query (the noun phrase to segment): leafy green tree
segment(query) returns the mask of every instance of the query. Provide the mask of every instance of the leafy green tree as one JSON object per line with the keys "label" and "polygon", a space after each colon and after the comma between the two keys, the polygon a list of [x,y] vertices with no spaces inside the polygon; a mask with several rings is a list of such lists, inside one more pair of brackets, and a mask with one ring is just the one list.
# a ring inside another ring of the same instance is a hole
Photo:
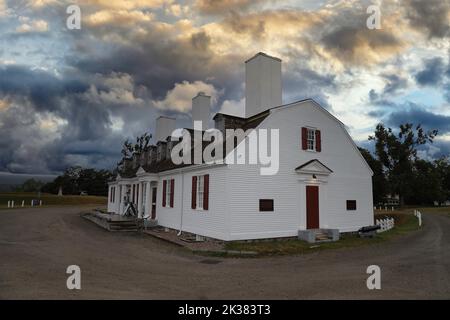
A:
{"label": "leafy green tree", "polygon": [[19,191],[28,192],[37,192],[41,190],[45,183],[41,181],[31,178],[31,179],[26,180],[19,189]]}
{"label": "leafy green tree", "polygon": [[450,200],[450,163],[448,157],[442,157],[442,158],[435,160],[434,163],[437,173],[439,177],[440,187],[440,191],[439,196],[436,200],[440,202],[441,203]]}
{"label": "leafy green tree", "polygon": [[410,204],[425,205],[433,205],[435,201],[442,202],[444,192],[442,187],[442,183],[438,168],[437,169],[436,163],[421,159],[417,159],[414,164],[414,191],[406,201],[406,202]]}
{"label": "leafy green tree", "polygon": [[372,184],[373,200],[374,204],[380,203],[387,194],[387,182],[384,173],[383,168],[383,164],[371,154],[369,150],[362,148],[358,148],[361,153],[372,170],[373,171]]}
{"label": "leafy green tree", "polygon": [[83,191],[87,192],[90,195],[106,196],[108,192],[108,188],[107,183],[112,176],[111,172],[107,170],[98,170],[90,168],[83,168],[79,166],[67,168],[65,172],[53,181],[45,185],[42,189],[42,191],[56,194],[61,186],[64,194],[69,194],[76,195]]}
{"label": "leafy green tree", "polygon": [[381,123],[376,126],[375,135],[368,138],[375,141],[375,153],[378,159],[383,165],[389,186],[389,192],[400,195],[400,203],[402,206],[405,202],[405,198],[411,199],[414,193],[415,181],[413,172],[414,166],[414,162],[418,159],[417,154],[417,147],[428,143],[432,143],[434,138],[438,134],[437,130],[425,132],[420,124],[414,128],[412,123],[401,124],[397,135],[391,128],[387,128]]}

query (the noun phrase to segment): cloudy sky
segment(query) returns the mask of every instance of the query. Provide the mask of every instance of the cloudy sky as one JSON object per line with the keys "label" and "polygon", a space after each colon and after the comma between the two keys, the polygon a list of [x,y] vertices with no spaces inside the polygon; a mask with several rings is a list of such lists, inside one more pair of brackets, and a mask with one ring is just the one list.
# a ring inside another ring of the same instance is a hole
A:
{"label": "cloudy sky", "polygon": [[[428,129],[440,129],[435,144],[422,152],[423,157],[436,157],[450,153],[450,2],[445,0],[358,1],[354,0],[291,0],[285,1],[263,0],[135,0],[0,0],[0,173],[56,174],[71,164],[111,169],[120,157],[120,145],[124,139],[154,129],[154,119],[159,115],[177,116],[179,125],[189,125],[191,99],[199,90],[213,95],[213,110],[242,115],[244,88],[244,61],[260,50],[283,59],[283,102],[287,103],[307,97],[314,98],[345,123],[357,144],[368,147],[367,138],[379,121],[393,127],[404,122],[422,123]],[[70,30],[66,27],[67,5],[79,4],[82,16],[81,30]],[[381,9],[381,30],[370,30],[366,27],[367,7],[376,3]]]}

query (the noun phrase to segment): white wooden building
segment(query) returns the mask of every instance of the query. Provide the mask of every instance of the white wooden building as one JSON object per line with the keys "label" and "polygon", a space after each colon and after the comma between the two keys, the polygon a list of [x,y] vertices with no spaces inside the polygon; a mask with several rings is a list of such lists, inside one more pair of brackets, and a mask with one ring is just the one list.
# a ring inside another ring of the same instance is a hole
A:
{"label": "white wooden building", "polygon": [[[299,230],[323,228],[349,232],[374,223],[372,195],[372,172],[342,123],[311,98],[281,106],[281,60],[260,53],[246,62],[246,102],[245,119],[219,113],[214,116],[215,127],[220,130],[231,128],[279,130],[279,164],[278,173],[274,175],[261,175],[262,164],[218,164],[174,165],[169,155],[173,145],[169,139],[163,140],[174,127],[174,122],[157,124],[156,135],[160,141],[147,153],[134,161],[130,160],[131,174],[119,175],[109,186],[108,212],[123,214],[126,196],[137,206],[140,215],[148,215],[161,226],[227,241],[232,240],[255,239],[297,236]],[[193,109],[209,107],[209,98],[201,93],[193,99]],[[249,136],[239,144],[246,144],[248,150]],[[199,117],[206,118],[202,112]]]}

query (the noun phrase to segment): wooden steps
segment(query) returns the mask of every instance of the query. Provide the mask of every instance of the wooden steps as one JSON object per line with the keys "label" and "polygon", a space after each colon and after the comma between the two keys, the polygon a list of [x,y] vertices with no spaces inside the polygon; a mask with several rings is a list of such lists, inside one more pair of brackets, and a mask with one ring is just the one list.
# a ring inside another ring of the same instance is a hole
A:
{"label": "wooden steps", "polygon": [[137,226],[135,222],[136,221],[131,220],[127,221],[125,220],[123,221],[110,221],[108,222],[108,226],[110,231],[132,232],[138,231],[137,230]]}

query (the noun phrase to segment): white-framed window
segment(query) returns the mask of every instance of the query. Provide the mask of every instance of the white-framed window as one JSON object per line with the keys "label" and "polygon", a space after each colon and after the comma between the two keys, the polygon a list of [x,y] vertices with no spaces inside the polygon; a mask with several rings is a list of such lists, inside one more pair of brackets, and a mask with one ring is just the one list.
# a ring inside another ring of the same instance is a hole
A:
{"label": "white-framed window", "polygon": [[316,134],[315,129],[307,128],[307,150],[311,151],[315,151],[316,142],[315,140]]}
{"label": "white-framed window", "polygon": [[203,202],[204,198],[204,176],[202,175],[198,176],[197,177],[197,209],[203,210],[204,204]]}
{"label": "white-framed window", "polygon": [[166,182],[166,204],[165,202],[166,207],[168,207],[170,206],[170,202],[172,194],[171,193],[172,188],[171,184],[172,180],[171,179],[167,179]]}

